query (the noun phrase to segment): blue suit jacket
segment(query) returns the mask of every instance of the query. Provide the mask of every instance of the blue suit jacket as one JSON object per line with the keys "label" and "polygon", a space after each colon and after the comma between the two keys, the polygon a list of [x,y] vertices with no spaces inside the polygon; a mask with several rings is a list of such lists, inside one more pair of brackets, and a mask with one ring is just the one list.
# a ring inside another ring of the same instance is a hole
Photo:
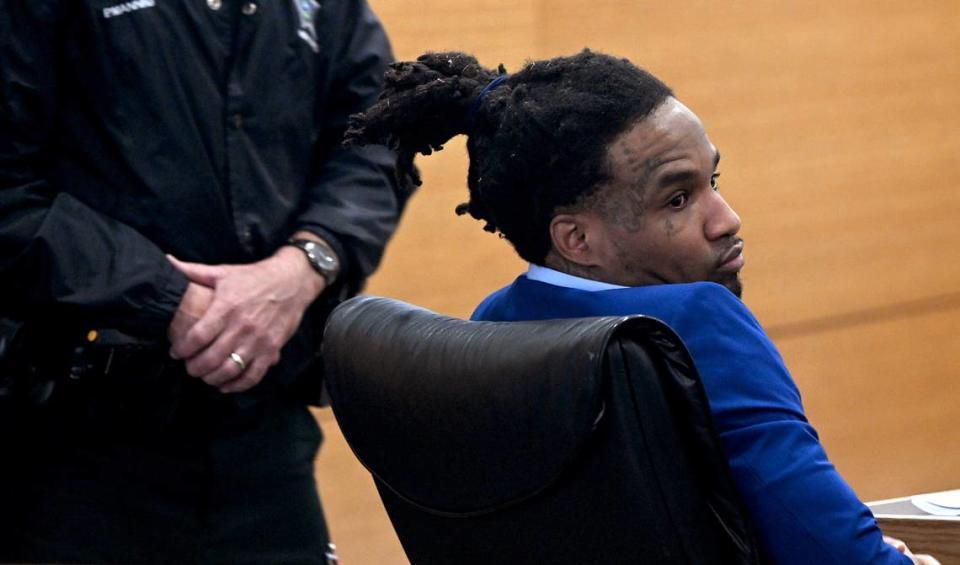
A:
{"label": "blue suit jacket", "polygon": [[670,325],[684,340],[701,375],[730,466],[758,536],[763,552],[776,563],[806,565],[831,563],[854,564],[911,563],[910,559],[885,544],[871,512],[863,505],[828,460],[816,432],[805,417],[798,390],[773,343],[746,306],[727,289],[714,283],[657,285],[590,292],[543,283],[521,276],[511,285],[486,298],[475,311],[473,319],[499,321],[642,314],[658,318]]}

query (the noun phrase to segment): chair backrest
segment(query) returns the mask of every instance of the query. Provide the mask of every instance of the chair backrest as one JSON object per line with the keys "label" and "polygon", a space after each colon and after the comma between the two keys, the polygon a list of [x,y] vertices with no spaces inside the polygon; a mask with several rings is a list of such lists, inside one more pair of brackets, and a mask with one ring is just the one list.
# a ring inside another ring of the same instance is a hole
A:
{"label": "chair backrest", "polygon": [[715,431],[699,375],[680,339],[662,322],[643,316],[592,318],[528,322],[473,322],[450,318],[394,300],[360,296],[339,306],[329,319],[324,337],[325,374],[335,416],[349,445],[373,477],[405,551],[413,564],[526,563],[757,563],[757,553]]}

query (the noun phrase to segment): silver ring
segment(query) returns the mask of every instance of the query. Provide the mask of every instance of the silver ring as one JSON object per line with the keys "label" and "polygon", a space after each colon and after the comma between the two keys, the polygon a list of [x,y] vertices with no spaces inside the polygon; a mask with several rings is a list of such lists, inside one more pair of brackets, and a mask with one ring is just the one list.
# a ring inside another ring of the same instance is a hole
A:
{"label": "silver ring", "polygon": [[240,369],[242,373],[246,368],[246,364],[242,357],[236,352],[232,352],[229,357]]}

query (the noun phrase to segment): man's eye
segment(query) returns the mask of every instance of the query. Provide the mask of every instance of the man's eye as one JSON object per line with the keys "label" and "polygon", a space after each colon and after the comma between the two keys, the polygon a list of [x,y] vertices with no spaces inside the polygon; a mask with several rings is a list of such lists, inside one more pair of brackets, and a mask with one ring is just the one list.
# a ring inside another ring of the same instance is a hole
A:
{"label": "man's eye", "polygon": [[669,206],[673,208],[683,208],[687,202],[689,196],[685,193],[678,193],[669,201]]}
{"label": "man's eye", "polygon": [[719,179],[720,173],[715,173],[711,175],[710,181],[710,185],[711,189],[716,190],[720,189],[719,188],[719,184],[718,179]]}

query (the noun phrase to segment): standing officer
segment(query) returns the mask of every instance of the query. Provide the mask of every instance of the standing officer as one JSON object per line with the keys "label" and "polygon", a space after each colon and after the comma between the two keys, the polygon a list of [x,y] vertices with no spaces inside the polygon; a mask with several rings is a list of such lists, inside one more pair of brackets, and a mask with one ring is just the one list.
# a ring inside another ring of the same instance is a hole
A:
{"label": "standing officer", "polygon": [[381,24],[362,0],[0,0],[0,316],[23,322],[17,363],[34,379],[54,382],[52,395],[40,406],[4,415],[0,561],[59,562],[323,562],[328,540],[311,468],[321,435],[306,406],[317,387],[316,359],[325,305],[357,291],[377,264],[401,210],[401,194],[393,179],[393,157],[385,148],[344,149],[339,144],[349,116],[375,102],[391,52]]}

